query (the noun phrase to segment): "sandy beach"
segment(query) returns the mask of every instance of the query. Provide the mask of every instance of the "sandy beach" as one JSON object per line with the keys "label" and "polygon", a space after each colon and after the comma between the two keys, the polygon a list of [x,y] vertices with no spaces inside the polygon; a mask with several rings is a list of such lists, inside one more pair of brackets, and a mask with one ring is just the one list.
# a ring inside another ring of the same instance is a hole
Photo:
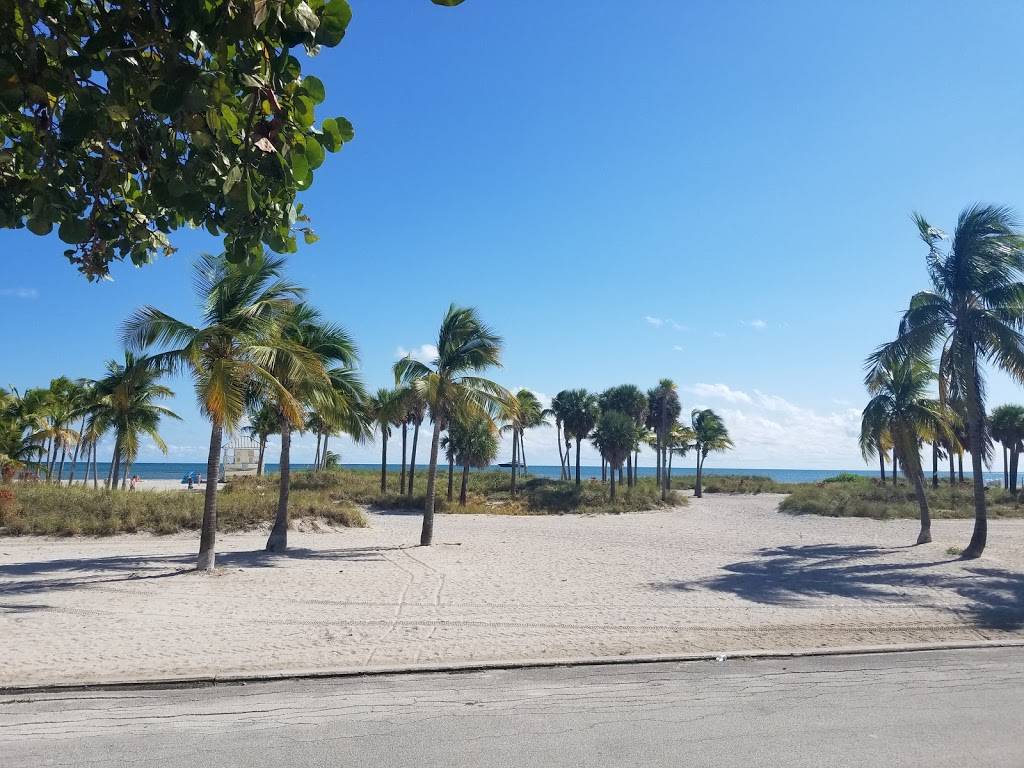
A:
{"label": "sandy beach", "polygon": [[217,573],[205,576],[192,571],[198,534],[57,539],[0,538],[0,635],[5,641],[0,686],[167,678],[212,674],[367,668],[405,664],[867,645],[1024,637],[1024,520],[992,520],[989,547],[982,559],[963,563],[945,551],[968,540],[971,521],[935,521],[933,544],[913,548],[916,522],[789,516],[776,512],[779,496],[712,496],[670,511],[620,516],[439,516],[433,548],[417,548],[419,516],[370,513],[371,528],[291,533],[292,552],[285,556],[264,556],[262,532],[221,535]]}

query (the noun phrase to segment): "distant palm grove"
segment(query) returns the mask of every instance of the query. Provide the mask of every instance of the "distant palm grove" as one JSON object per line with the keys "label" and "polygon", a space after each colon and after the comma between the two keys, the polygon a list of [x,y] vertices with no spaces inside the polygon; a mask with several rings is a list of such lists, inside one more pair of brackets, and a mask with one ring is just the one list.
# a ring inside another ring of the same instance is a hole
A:
{"label": "distant palm grove", "polygon": [[[501,433],[511,439],[509,494],[514,499],[527,468],[525,432],[554,423],[563,484],[581,489],[580,448],[588,439],[599,452],[609,500],[636,487],[640,448],[649,446],[656,456],[656,480],[662,501],[670,500],[673,459],[693,453],[696,467],[695,495],[701,496],[703,467],[708,454],[733,447],[724,422],[712,409],[694,409],[684,424],[677,385],[667,378],[645,392],[631,384],[595,393],[573,388],[558,392],[548,408],[528,389],[511,392],[484,375],[501,364],[502,340],[473,309],[451,305],[440,322],[436,358],[425,363],[408,355],[393,365],[393,387],[367,392],[358,369],[358,347],[345,329],[328,321],[305,300],[305,290],[285,277],[283,259],[266,255],[236,264],[223,257],[204,256],[194,267],[199,314],[195,320],[178,319],[150,305],[136,310],[123,324],[124,359],[108,363],[106,376],[97,380],[56,378],[47,389],[0,390],[0,468],[4,484],[14,480],[87,485],[100,493],[125,490],[144,437],[167,453],[159,432],[160,421],[179,417],[160,402],[174,394],[159,382],[167,374],[184,373],[192,378],[198,403],[210,430],[198,569],[214,568],[217,524],[217,482],[225,434],[247,433],[259,446],[258,474],[262,474],[268,437],[280,439],[280,477],[276,515],[265,548],[273,553],[287,550],[292,436],[295,431],[316,433],[314,472],[337,465],[340,457],[329,450],[329,438],[341,434],[363,443],[376,433],[381,439],[380,491],[388,492],[388,440],[397,429],[401,435],[400,494],[411,497],[421,439],[428,441],[427,485],[420,544],[432,544],[439,461],[448,463],[447,500],[452,501],[456,466],[461,471],[459,503],[465,506],[469,470],[490,466],[498,456]],[[97,471],[97,446],[109,435],[114,444],[108,469],[101,478]]]}
{"label": "distant palm grove", "polygon": [[894,484],[898,467],[913,485],[920,512],[918,543],[931,542],[931,521],[921,450],[930,449],[932,487],[940,485],[940,465],[948,461],[948,483],[964,483],[963,456],[969,454],[975,519],[972,537],[962,557],[979,558],[987,543],[987,505],[983,466],[993,458],[994,444],[1002,446],[1004,486],[1016,494],[1019,455],[1024,448],[1024,406],[1004,405],[987,412],[984,366],[987,362],[1024,384],[1024,237],[1012,212],[1004,207],[977,204],[962,211],[952,237],[915,214],[917,230],[927,249],[926,262],[931,287],[912,296],[893,341],[883,344],[867,359],[865,383],[871,398],[863,412],[860,441],[865,460],[878,459],[881,483],[886,481],[885,463],[890,459]]}

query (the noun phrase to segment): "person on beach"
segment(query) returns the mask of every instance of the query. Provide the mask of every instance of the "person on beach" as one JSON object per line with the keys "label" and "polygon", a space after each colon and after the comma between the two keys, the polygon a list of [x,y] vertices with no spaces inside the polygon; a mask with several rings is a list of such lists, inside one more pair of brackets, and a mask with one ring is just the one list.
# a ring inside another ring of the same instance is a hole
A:
{"label": "person on beach", "polygon": [[136,491],[139,481],[139,475],[133,475],[130,481],[129,488],[130,491]]}
{"label": "person on beach", "polygon": [[189,473],[187,477],[187,489],[191,492],[194,488],[194,474]]}

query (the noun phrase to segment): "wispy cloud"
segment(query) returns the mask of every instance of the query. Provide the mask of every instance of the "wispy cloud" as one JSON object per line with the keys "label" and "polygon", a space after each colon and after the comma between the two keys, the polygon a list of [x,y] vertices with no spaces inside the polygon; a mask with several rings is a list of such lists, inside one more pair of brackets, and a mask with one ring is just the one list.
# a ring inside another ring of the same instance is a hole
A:
{"label": "wispy cloud", "polygon": [[725,338],[726,336],[727,335],[723,332],[719,331],[713,331],[712,333],[712,337],[717,338]]}
{"label": "wispy cloud", "polygon": [[39,294],[37,290],[33,288],[19,287],[14,288],[0,288],[0,296],[21,299],[27,299],[29,300],[38,298]]}
{"label": "wispy cloud", "polygon": [[655,327],[661,327],[665,324],[665,320],[657,317],[646,315],[643,319],[649,324]]}
{"label": "wispy cloud", "polygon": [[730,402],[752,404],[753,400],[747,393],[739,390],[735,390],[723,383],[697,383],[686,390],[699,397],[724,400]]}
{"label": "wispy cloud", "polygon": [[397,347],[395,353],[396,358],[400,359],[410,355],[414,359],[424,363],[430,363],[438,357],[438,350],[436,346],[428,343],[426,343],[412,349],[407,349],[401,345]]}
{"label": "wispy cloud", "polygon": [[673,350],[679,352],[681,352],[685,349],[680,345],[673,345]]}
{"label": "wispy cloud", "polygon": [[753,330],[761,331],[767,328],[768,324],[765,320],[761,319],[755,319],[748,321],[741,321],[743,325],[755,329]]}

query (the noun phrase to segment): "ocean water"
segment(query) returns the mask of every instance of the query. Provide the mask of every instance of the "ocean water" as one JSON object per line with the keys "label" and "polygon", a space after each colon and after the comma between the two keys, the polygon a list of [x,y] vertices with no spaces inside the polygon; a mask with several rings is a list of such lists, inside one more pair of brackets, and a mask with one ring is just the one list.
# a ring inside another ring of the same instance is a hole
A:
{"label": "ocean water", "polygon": [[[843,471],[865,476],[876,477],[877,471],[862,469],[838,470],[758,468],[754,469],[746,468],[705,467],[705,475],[739,475],[768,477],[778,482],[791,483],[816,483],[838,474]],[[140,462],[132,466],[132,472],[144,479],[180,479],[188,472],[206,473],[206,463]],[[559,467],[555,465],[531,465],[528,469],[530,475],[559,478]],[[581,478],[601,477],[600,466],[581,466]],[[343,464],[344,468],[380,471],[380,464]],[[673,476],[694,475],[694,467],[673,467]],[[639,476],[654,476],[656,471],[654,467],[639,467]],[[1002,472],[985,472],[985,481],[996,481],[1002,478]],[[104,461],[97,464],[99,477],[104,478],[110,466]],[[292,464],[293,471],[309,470],[312,466],[308,464]],[[389,463],[389,473],[400,471],[400,465]],[[278,464],[267,464],[268,472],[277,472]],[[509,472],[511,470],[493,467],[483,471]],[[84,470],[80,463],[75,477],[81,478]],[[424,472],[427,465],[417,464],[417,472]],[[64,477],[68,476],[70,465],[66,463]],[[940,477],[946,478],[945,473],[940,473]]]}

